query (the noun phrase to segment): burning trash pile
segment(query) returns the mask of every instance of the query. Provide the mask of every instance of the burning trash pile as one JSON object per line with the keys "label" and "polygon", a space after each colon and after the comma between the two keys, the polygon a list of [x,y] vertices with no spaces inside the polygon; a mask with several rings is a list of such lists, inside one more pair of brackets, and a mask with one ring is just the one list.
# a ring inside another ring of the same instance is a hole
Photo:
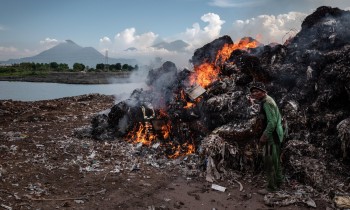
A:
{"label": "burning trash pile", "polygon": [[350,123],[350,12],[336,8],[321,7],[303,21],[301,31],[283,44],[274,44],[264,45],[249,37],[244,38],[235,44],[229,36],[221,37],[196,50],[190,61],[193,65],[193,69],[178,70],[174,63],[167,61],[159,68],[150,70],[147,78],[148,90],[136,89],[129,98],[114,105],[109,112],[97,115],[92,122],[91,134],[96,140],[121,138],[143,147],[156,149],[159,156],[164,155],[169,158],[175,158],[188,154],[197,154],[205,159],[207,180],[222,179],[228,169],[243,171],[261,170],[260,150],[257,146],[257,141],[263,128],[258,116],[258,107],[251,105],[247,99],[250,85],[255,82],[263,82],[280,107],[283,116],[288,124],[288,134],[283,146],[283,165],[290,179],[295,179],[314,188],[320,192],[349,192],[350,188],[349,171]]}

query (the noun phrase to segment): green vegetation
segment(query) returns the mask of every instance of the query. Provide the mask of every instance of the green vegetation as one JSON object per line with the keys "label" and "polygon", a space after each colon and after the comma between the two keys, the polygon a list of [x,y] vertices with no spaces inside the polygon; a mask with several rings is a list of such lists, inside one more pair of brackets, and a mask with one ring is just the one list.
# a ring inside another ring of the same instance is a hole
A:
{"label": "green vegetation", "polygon": [[36,75],[41,76],[47,75],[48,73],[55,72],[83,72],[81,71],[88,72],[128,72],[138,70],[138,65],[132,66],[127,64],[123,64],[119,63],[107,65],[108,64],[97,64],[95,68],[91,68],[81,63],[74,63],[73,68],[74,69],[70,69],[68,65],[63,63],[52,62],[48,64],[46,63],[38,63],[22,62],[24,63],[10,65],[10,66],[0,66],[0,76],[8,76],[19,77],[32,76]]}

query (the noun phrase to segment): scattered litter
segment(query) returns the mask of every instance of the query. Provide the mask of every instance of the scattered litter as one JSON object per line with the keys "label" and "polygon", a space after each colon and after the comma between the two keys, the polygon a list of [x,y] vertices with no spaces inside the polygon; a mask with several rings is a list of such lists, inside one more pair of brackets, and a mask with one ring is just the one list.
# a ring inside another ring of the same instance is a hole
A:
{"label": "scattered litter", "polygon": [[225,192],[226,188],[215,184],[212,184],[211,188],[222,192]]}
{"label": "scattered litter", "polygon": [[7,210],[12,210],[12,207],[2,204],[0,206]]}
{"label": "scattered litter", "polygon": [[310,195],[306,193],[302,193],[299,191],[292,193],[287,192],[283,191],[279,191],[279,192],[272,193],[268,193],[268,194],[264,196],[264,201],[266,205],[271,206],[286,206],[295,204],[299,203],[303,203],[311,207],[315,208],[317,207],[315,201],[311,199]]}
{"label": "scattered litter", "polygon": [[337,208],[346,209],[350,209],[350,195],[335,195],[333,201],[334,201]]}
{"label": "scattered litter", "polygon": [[79,204],[83,204],[85,202],[82,200],[74,200],[75,203]]}
{"label": "scattered litter", "polygon": [[158,142],[154,144],[153,143],[152,148],[157,149],[160,145],[160,143]]}
{"label": "scattered litter", "polygon": [[114,169],[115,170],[109,171],[112,173],[120,173],[120,166],[116,165]]}
{"label": "scattered litter", "polygon": [[238,181],[234,179],[235,182],[239,184],[240,188],[240,191],[244,190],[243,189],[243,185]]}

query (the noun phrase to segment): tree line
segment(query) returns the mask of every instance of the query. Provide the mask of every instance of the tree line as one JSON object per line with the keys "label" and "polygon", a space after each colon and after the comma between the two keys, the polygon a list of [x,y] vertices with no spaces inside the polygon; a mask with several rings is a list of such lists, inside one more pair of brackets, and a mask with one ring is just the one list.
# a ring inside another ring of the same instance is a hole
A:
{"label": "tree line", "polygon": [[128,72],[138,70],[138,65],[132,66],[131,65],[118,63],[114,64],[105,64],[101,63],[96,65],[95,68],[90,67],[85,65],[81,63],[74,63],[73,68],[69,68],[69,65],[64,63],[50,62],[52,63],[41,63],[27,62],[23,62],[18,64],[13,64],[9,66],[0,66],[0,73],[4,74],[19,73],[29,73],[33,74],[47,72],[82,72],[80,71],[89,72]]}

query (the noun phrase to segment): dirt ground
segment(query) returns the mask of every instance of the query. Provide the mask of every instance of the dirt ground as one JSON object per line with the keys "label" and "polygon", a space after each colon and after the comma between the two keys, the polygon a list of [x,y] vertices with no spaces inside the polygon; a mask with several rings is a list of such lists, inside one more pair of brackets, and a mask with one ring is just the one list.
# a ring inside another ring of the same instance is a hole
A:
{"label": "dirt ground", "polygon": [[[206,209],[210,210],[231,209],[310,209],[304,203],[282,207],[271,207],[264,204],[264,197],[257,192],[264,183],[261,175],[254,177],[242,177],[239,181],[244,189],[240,191],[239,185],[231,180],[224,180],[214,183],[227,188],[224,192],[212,189],[212,183],[206,181],[204,177],[184,175],[181,171],[181,164],[167,164],[167,162],[181,162],[182,157],[178,160],[165,160],[163,165],[154,164],[147,155],[137,155],[133,146],[123,140],[107,141],[97,141],[87,138],[77,138],[74,134],[74,130],[89,126],[92,118],[96,113],[109,109],[114,103],[114,97],[96,94],[33,102],[24,102],[8,100],[0,102],[0,209],[150,209]],[[329,204],[322,200],[314,199],[319,209],[328,209]],[[292,187],[286,184],[285,188]]]}

